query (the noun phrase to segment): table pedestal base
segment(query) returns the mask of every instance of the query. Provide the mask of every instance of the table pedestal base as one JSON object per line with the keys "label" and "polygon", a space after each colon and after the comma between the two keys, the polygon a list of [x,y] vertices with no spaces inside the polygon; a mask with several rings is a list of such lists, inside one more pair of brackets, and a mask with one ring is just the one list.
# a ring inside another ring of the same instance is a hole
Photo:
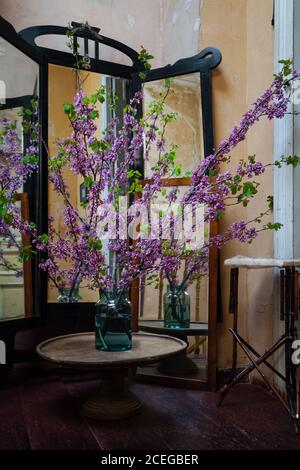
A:
{"label": "table pedestal base", "polygon": [[101,382],[99,390],[83,405],[83,415],[89,418],[103,420],[120,420],[135,415],[141,411],[141,403],[133,393],[128,390],[126,380],[128,373],[128,369],[122,369],[122,370],[106,372],[101,377]]}

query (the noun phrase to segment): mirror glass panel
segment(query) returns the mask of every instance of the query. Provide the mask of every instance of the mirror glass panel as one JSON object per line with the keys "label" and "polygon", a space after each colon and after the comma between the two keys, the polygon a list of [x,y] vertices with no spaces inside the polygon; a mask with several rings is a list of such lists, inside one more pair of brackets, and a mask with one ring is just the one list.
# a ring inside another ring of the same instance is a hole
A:
{"label": "mirror glass panel", "polygon": [[[173,77],[171,80],[170,91],[165,101],[165,113],[176,113],[176,119],[167,124],[164,137],[167,144],[177,144],[176,167],[182,170],[171,176],[177,178],[190,176],[192,172],[204,156],[204,148],[200,72]],[[160,363],[140,370],[143,374],[156,376],[161,374],[176,377],[185,377],[194,381],[203,383],[207,382],[207,369],[208,335],[194,335],[192,336],[187,335],[188,345],[188,358],[192,360],[195,366],[191,366],[190,362],[185,365],[175,360],[169,365],[164,365],[163,373]],[[169,283],[160,272],[158,279],[150,285],[145,278],[143,283],[145,287],[141,291],[139,301],[140,325],[151,327],[164,327],[164,299]],[[194,322],[202,322],[204,330],[207,328],[209,309],[208,310],[209,276],[197,276],[193,281],[188,284],[187,290],[190,300],[190,319],[192,328]],[[165,94],[164,79],[144,83],[144,117],[150,108],[151,101],[160,99],[161,93]],[[159,201],[165,207],[169,206],[168,196],[171,190],[173,194],[172,200],[176,212],[176,203],[180,208],[180,201],[188,188],[183,181],[180,186],[163,188],[164,194],[159,196]],[[145,178],[149,178],[152,173],[151,169],[155,164],[158,158],[158,151],[152,147],[148,157],[145,161]],[[209,232],[209,225],[202,220],[197,220],[197,240],[202,240],[201,245],[207,239]],[[179,286],[185,277],[186,267],[184,259],[176,275]],[[168,223],[164,215],[163,224]]]}
{"label": "mirror glass panel", "polygon": [[[54,156],[57,152],[57,141],[70,136],[72,131],[68,117],[64,112],[64,104],[69,103],[73,103],[76,92],[76,76],[71,68],[49,64],[49,134],[48,138],[49,146],[49,154]],[[100,139],[102,133],[114,116],[121,117],[123,108],[127,102],[128,86],[128,80],[92,72],[88,71],[86,72],[82,71],[81,75],[83,90],[87,95],[93,94],[101,85],[105,85],[107,98],[103,104],[98,104],[99,117],[96,122],[98,128],[96,137]],[[65,180],[69,187],[70,199],[71,204],[78,209],[79,213],[83,213],[84,209],[81,204],[84,198],[83,189],[83,181],[81,177],[69,172],[64,173]],[[49,183],[48,195],[49,195],[48,207],[49,211],[49,216],[53,218],[53,224],[56,229],[63,233],[64,227],[63,218],[61,214],[64,207],[63,199],[53,190],[53,186]],[[94,291],[87,289],[84,285],[80,285],[79,294],[79,302],[96,302],[99,298],[98,290]],[[48,302],[56,302],[58,298],[58,290],[50,280],[48,286]],[[109,105],[109,97],[112,93],[118,97],[114,112]],[[115,132],[119,129],[116,125]]]}
{"label": "mirror glass panel", "polygon": [[[160,272],[155,280],[150,282],[144,277],[143,282],[144,286],[141,290],[139,299],[140,305],[139,304],[140,325],[163,326],[164,322],[164,299],[169,283]],[[190,314],[191,328],[194,322],[208,323],[208,294],[209,280],[208,276],[200,276],[190,282],[185,290],[188,292],[190,301]],[[180,202],[184,194],[188,190],[188,186],[180,186],[175,188],[171,187],[163,188],[163,193],[154,199],[155,208],[151,211],[161,211],[162,221],[164,225],[165,234],[166,238],[169,230],[167,226],[168,222],[167,213],[168,209],[176,217],[177,213],[177,220],[181,220],[181,215]],[[207,378],[207,359],[208,337],[199,335],[197,336],[188,336],[189,348],[188,356],[196,365],[198,370],[189,375],[198,381],[206,382]],[[203,222],[201,210],[197,220],[197,241],[202,246],[203,242],[208,239],[209,229],[209,224]],[[186,273],[186,265],[184,259],[179,269],[176,274],[179,286],[182,282]],[[147,373],[156,374],[157,370],[157,365],[147,367]],[[168,197],[171,191],[173,194],[173,205],[171,210],[168,201]],[[184,239],[184,235],[181,233],[182,240],[178,240],[179,244]],[[176,376],[176,367],[172,374]],[[175,190],[176,197],[174,197]]]}
{"label": "mirror glass panel", "polygon": [[[34,175],[28,175],[23,183],[21,166],[23,158],[28,160],[31,150],[37,160],[39,152],[37,137],[33,137],[30,123],[37,124],[39,65],[21,51],[0,36],[0,186],[0,321],[25,317],[33,315],[33,290],[32,269],[33,261],[25,260],[23,255],[27,245],[30,245],[30,240],[14,228],[13,216],[35,222],[36,215],[34,208],[37,197],[36,186],[34,182]],[[28,149],[33,144],[36,150]]]}
{"label": "mirror glass panel", "polygon": [[[178,144],[176,163],[182,165],[182,172],[179,176],[187,176],[203,158],[204,152],[201,94],[200,87],[200,72],[173,77],[171,83],[171,91],[165,101],[165,112],[169,113],[176,112],[177,118],[169,123],[166,128],[165,136],[166,142]],[[144,86],[144,110],[147,111],[151,102],[159,99],[159,94],[164,91],[164,80],[155,80],[157,81],[146,82]],[[157,151],[152,148],[149,158],[145,162],[145,178],[151,176],[151,169],[157,158]]]}

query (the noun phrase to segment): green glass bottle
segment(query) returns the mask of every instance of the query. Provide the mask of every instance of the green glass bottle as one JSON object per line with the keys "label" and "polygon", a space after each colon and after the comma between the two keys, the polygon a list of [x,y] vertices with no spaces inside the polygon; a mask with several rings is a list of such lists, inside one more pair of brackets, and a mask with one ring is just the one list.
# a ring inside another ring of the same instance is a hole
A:
{"label": "green glass bottle", "polygon": [[164,326],[167,328],[189,328],[190,324],[190,297],[187,291],[182,288],[178,286],[168,284],[167,291],[164,295]]}
{"label": "green glass bottle", "polygon": [[59,294],[57,300],[58,303],[78,303],[79,299],[81,298],[79,294],[79,285],[77,285],[72,288],[70,287],[59,288]]}
{"label": "green glass bottle", "polygon": [[123,292],[112,290],[107,291],[101,291],[99,300],[95,305],[95,337],[96,349],[103,351],[124,351],[132,349],[131,320],[131,303]]}

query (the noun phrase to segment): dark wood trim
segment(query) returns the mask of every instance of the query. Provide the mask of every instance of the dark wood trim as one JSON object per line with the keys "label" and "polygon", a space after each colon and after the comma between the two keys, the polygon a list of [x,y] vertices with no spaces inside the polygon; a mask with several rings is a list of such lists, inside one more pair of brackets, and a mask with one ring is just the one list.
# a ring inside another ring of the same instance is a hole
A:
{"label": "dark wood trim", "polygon": [[[117,77],[130,79],[133,71],[132,67],[121,64],[106,61],[98,59],[91,58],[90,63],[92,67],[88,71],[104,74],[111,75]],[[49,63],[66,67],[73,68],[74,66],[74,57],[69,53],[61,51],[57,51],[41,47],[38,49],[43,53],[44,53]],[[83,58],[80,55],[78,59]]]}
{"label": "dark wood trim", "polygon": [[222,59],[221,53],[217,48],[211,47],[207,47],[197,54],[193,56],[181,59],[176,62],[172,65],[168,65],[160,68],[150,70],[147,74],[145,81],[152,81],[186,74],[196,72],[201,72],[201,74],[217,67],[220,63]]}
{"label": "dark wood trim", "polygon": [[5,20],[1,15],[0,17],[0,33],[1,37],[17,48],[19,50],[28,56],[38,64],[42,64],[43,60],[43,56],[38,49],[33,47],[25,40],[20,36],[17,33],[11,24]]}
{"label": "dark wood trim", "polygon": [[[92,40],[99,44],[103,44],[120,51],[131,59],[134,64],[139,64],[139,54],[133,49],[123,43],[111,38],[99,34],[101,28],[87,26],[76,22],[72,22],[72,28],[77,29],[74,35],[81,38]],[[47,35],[59,35],[66,36],[68,28],[63,26],[51,25],[38,25],[36,26],[32,26],[24,29],[19,32],[20,36],[24,38],[30,44],[35,47],[39,47],[36,43],[36,38]]]}
{"label": "dark wood trim", "polygon": [[[103,73],[118,77],[126,78],[130,79],[133,73],[143,69],[143,67],[139,60],[139,54],[133,49],[123,43],[99,34],[100,28],[92,27],[78,23],[72,22],[72,26],[77,29],[74,35],[75,39],[80,38],[84,38],[84,45],[85,53],[88,53],[88,40],[94,41],[95,51],[95,58],[91,58],[89,71]],[[23,29],[19,33],[20,36],[37,49],[46,57],[49,63],[70,67],[74,67],[74,57],[72,53],[51,49],[52,48],[41,47],[36,44],[36,39],[41,36],[56,35],[66,36],[68,27],[53,25],[40,25]],[[129,57],[132,63],[131,66],[99,59],[99,43],[117,50]]]}

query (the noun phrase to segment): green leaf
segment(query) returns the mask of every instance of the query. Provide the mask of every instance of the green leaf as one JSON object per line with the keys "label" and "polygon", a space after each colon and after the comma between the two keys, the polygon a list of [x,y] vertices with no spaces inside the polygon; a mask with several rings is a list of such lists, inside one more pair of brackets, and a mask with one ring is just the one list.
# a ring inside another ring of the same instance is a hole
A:
{"label": "green leaf", "polygon": [[266,228],[271,229],[277,231],[281,229],[283,225],[284,224],[278,223],[272,223],[270,222],[266,224]]}
{"label": "green leaf", "polygon": [[68,115],[71,120],[75,115],[75,112],[74,105],[67,103],[65,105],[64,103],[63,110],[64,108],[64,113]]}
{"label": "green leaf", "polygon": [[103,140],[101,140],[100,143],[100,147],[102,151],[103,151],[107,150],[111,148],[111,145],[107,142]]}
{"label": "green leaf", "polygon": [[10,212],[6,212],[4,215],[4,222],[9,225],[11,225],[13,220],[13,214]]}
{"label": "green leaf", "polygon": [[94,181],[92,177],[90,176],[86,177],[84,179],[84,186],[88,188],[90,188],[93,184]]}
{"label": "green leaf", "polygon": [[249,163],[254,164],[255,162],[255,155],[249,155],[248,158]]}
{"label": "green leaf", "polygon": [[273,210],[273,203],[274,199],[272,195],[269,195],[267,198],[267,202],[269,209]]}
{"label": "green leaf", "polygon": [[38,163],[38,158],[37,156],[29,155],[25,155],[23,158],[23,163],[26,164],[34,164]]}
{"label": "green leaf", "polygon": [[102,248],[102,241],[98,239],[92,238],[88,240],[88,248],[92,249],[101,250]]}
{"label": "green leaf", "polygon": [[130,169],[127,173],[127,177],[130,179],[133,178],[140,179],[142,177],[141,173],[137,170]]}
{"label": "green leaf", "polygon": [[90,144],[90,148],[95,152],[98,152],[100,149],[100,141],[96,140],[94,141]]}
{"label": "green leaf", "polygon": [[99,118],[99,112],[96,110],[91,111],[88,115],[90,117],[88,118],[95,119]]}
{"label": "green leaf", "polygon": [[243,184],[243,195],[247,197],[251,197],[255,195],[257,192],[257,190],[254,183],[250,181],[248,181]]}
{"label": "green leaf", "polygon": [[242,176],[238,174],[237,173],[234,177],[234,182],[238,183],[241,182],[242,178]]}
{"label": "green leaf", "polygon": [[144,72],[139,72],[138,75],[141,80],[145,80],[147,76],[148,75]]}
{"label": "green leaf", "polygon": [[6,207],[6,203],[3,201],[1,201],[0,204],[0,219],[3,219],[4,213],[5,215]]}
{"label": "green leaf", "polygon": [[293,167],[297,167],[300,163],[300,157],[296,155],[291,156],[291,155],[287,157],[286,158],[285,160],[287,165],[292,165]]}
{"label": "green leaf", "polygon": [[174,77],[167,77],[169,78],[165,78],[164,81],[164,85],[166,88],[170,87],[170,86],[174,81]]}
{"label": "green leaf", "polygon": [[41,243],[45,243],[45,244],[49,242],[49,238],[47,234],[43,234],[38,237],[38,238]]}
{"label": "green leaf", "polygon": [[182,164],[178,164],[177,166],[173,168],[172,173],[174,175],[177,177],[181,175],[182,171]]}

